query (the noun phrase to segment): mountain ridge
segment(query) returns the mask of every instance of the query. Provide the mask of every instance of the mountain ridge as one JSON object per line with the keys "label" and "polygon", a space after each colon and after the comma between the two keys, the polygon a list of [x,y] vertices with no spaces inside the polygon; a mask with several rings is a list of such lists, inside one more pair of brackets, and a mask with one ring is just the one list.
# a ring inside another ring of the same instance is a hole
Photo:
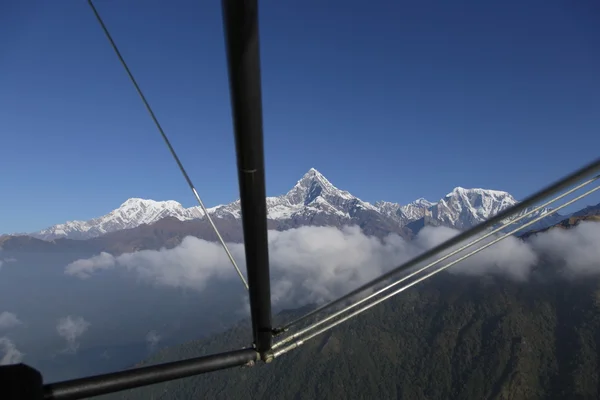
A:
{"label": "mountain ridge", "polygon": [[[498,190],[477,188],[469,189],[458,186],[438,201],[434,202],[421,198],[404,205],[383,200],[372,204],[336,187],[315,168],[311,169],[284,195],[267,197],[267,218],[281,223],[282,227],[290,228],[307,225],[325,226],[330,225],[357,224],[373,231],[387,230],[409,236],[418,232],[404,227],[409,226],[443,225],[458,229],[467,229],[518,202],[510,193]],[[200,220],[205,218],[204,212],[197,206],[186,208],[174,200],[159,201],[137,198],[130,198],[108,214],[86,221],[68,221],[27,235],[44,240],[63,238],[80,240],[95,238],[109,233],[138,227],[145,224],[150,225],[164,218],[171,217],[181,221]],[[206,209],[214,219],[241,220],[240,200]],[[543,225],[537,224],[531,229],[540,229],[562,220],[564,216],[559,215]],[[550,210],[546,208],[526,219],[523,223]],[[377,223],[385,228],[375,229]]]}

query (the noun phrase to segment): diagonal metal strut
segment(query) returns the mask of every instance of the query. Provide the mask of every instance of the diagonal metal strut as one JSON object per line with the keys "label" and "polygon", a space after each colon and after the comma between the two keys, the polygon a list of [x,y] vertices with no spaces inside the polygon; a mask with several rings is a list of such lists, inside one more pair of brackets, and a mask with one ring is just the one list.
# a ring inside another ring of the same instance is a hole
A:
{"label": "diagonal metal strut", "polygon": [[170,152],[177,164],[188,185],[192,191],[194,195],[227,255],[229,259],[247,290],[248,284],[229,249],[219,232],[186,171],[181,162],[162,127],[138,84],[128,66],[117,47],[101,17],[93,4],[92,0],[87,1],[107,38],[112,48],[120,61],[152,119]]}

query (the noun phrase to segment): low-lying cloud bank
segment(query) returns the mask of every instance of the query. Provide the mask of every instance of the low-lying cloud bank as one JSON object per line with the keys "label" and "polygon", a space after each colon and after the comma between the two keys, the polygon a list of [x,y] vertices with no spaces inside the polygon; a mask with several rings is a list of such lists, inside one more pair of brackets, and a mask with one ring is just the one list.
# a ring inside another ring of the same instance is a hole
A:
{"label": "low-lying cloud bank", "polygon": [[[273,302],[277,305],[288,306],[309,302],[324,302],[343,294],[457,234],[456,230],[443,227],[425,227],[413,241],[406,241],[394,233],[382,240],[364,235],[358,227],[347,227],[341,230],[333,227],[303,227],[282,232],[270,231],[269,238]],[[469,275],[502,274],[519,281],[525,281],[542,258],[562,265],[568,275],[591,274],[600,272],[600,223],[583,222],[578,226],[569,230],[555,229],[535,236],[526,241],[510,237],[451,267],[450,272]],[[118,268],[128,270],[152,284],[201,290],[215,279],[238,279],[220,245],[193,237],[188,237],[175,249],[147,250],[115,256],[103,253],[88,259],[77,260],[66,267],[65,274],[85,279],[100,271]],[[243,244],[228,244],[239,265],[244,268]],[[474,249],[496,238],[491,237],[470,249]],[[448,259],[451,261],[466,253]]]}

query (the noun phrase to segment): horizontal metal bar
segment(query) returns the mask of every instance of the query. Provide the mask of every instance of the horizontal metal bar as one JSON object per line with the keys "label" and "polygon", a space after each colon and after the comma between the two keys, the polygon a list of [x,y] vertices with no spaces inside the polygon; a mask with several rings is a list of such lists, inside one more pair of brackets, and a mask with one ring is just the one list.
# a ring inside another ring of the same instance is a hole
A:
{"label": "horizontal metal bar", "polygon": [[139,368],[67,381],[44,385],[44,400],[63,400],[80,399],[124,390],[200,374],[243,365],[258,360],[259,354],[253,349],[244,349],[185,360]]}
{"label": "horizontal metal bar", "polygon": [[280,327],[275,329],[276,334],[280,334],[286,331],[292,326],[327,309],[340,304],[365,290],[385,281],[400,272],[409,269],[434,256],[445,251],[462,242],[488,229],[521,212],[543,200],[569,187],[578,181],[598,173],[600,169],[600,158],[596,159],[587,165],[528,197],[516,205],[504,210],[493,217],[431,249],[419,255],[396,268],[336,299]]}

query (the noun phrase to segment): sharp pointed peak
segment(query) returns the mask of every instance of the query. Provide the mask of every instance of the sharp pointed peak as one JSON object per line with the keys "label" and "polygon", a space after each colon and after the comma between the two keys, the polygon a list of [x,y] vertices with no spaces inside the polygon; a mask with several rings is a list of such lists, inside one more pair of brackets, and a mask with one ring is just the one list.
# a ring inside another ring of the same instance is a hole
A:
{"label": "sharp pointed peak", "polygon": [[314,177],[319,176],[323,177],[323,174],[321,173],[316,169],[312,167],[304,174],[304,177]]}
{"label": "sharp pointed peak", "polygon": [[297,183],[298,184],[304,184],[302,183],[317,181],[321,183],[322,185],[327,186],[333,186],[329,180],[321,173],[316,169],[314,168],[310,168],[302,177]]}

